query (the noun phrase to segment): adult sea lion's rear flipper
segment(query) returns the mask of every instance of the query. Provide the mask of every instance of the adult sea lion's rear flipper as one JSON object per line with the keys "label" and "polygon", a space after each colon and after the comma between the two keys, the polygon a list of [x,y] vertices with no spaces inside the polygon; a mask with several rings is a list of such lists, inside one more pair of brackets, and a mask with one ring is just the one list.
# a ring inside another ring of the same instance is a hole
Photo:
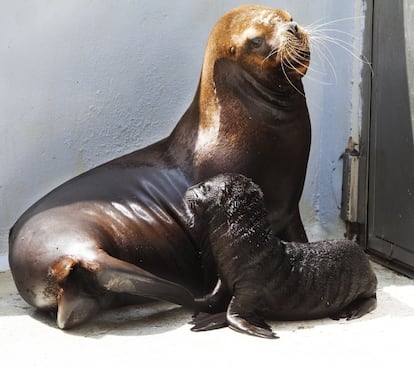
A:
{"label": "adult sea lion's rear flipper", "polygon": [[104,299],[97,289],[118,293],[122,293],[166,301],[193,308],[194,302],[194,296],[185,288],[180,285],[163,279],[136,266],[110,256],[101,251],[92,261],[67,257],[60,258],[50,269],[50,273],[60,286],[57,296],[57,323],[59,328],[67,329],[76,326],[96,314],[101,307],[100,301]]}
{"label": "adult sea lion's rear flipper", "polygon": [[84,291],[79,284],[75,284],[69,280],[59,291],[57,303],[58,308],[57,313],[57,326],[61,329],[69,329],[81,324],[92,317],[96,315],[101,308],[98,299]]}
{"label": "adult sea lion's rear flipper", "polygon": [[180,285],[161,278],[134,265],[110,256],[103,251],[95,261],[98,266],[93,272],[99,285],[108,291],[119,293],[123,293],[171,302],[177,304],[193,308],[194,306],[194,297],[192,293],[184,287]]}
{"label": "adult sea lion's rear flipper", "polygon": [[101,307],[97,296],[87,291],[89,280],[78,266],[78,262],[75,258],[67,256],[59,259],[49,268],[49,277],[55,281],[57,285],[57,326],[62,329],[68,329],[77,326],[97,314]]}
{"label": "adult sea lion's rear flipper", "polygon": [[251,335],[271,339],[275,339],[279,338],[272,330],[270,326],[260,317],[253,312],[255,311],[249,311],[241,305],[239,306],[237,302],[237,299],[234,295],[231,301],[227,310],[227,320],[229,327],[237,331]]}

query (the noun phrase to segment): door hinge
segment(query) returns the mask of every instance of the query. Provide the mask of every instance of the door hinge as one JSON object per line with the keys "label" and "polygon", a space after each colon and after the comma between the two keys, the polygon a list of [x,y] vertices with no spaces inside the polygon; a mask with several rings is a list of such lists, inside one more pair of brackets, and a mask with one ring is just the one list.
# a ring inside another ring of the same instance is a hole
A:
{"label": "door hinge", "polygon": [[359,152],[356,148],[356,145],[350,137],[348,144],[348,146],[342,156],[343,164],[342,198],[341,209],[341,217],[345,222],[358,223],[358,182],[359,164],[360,156]]}

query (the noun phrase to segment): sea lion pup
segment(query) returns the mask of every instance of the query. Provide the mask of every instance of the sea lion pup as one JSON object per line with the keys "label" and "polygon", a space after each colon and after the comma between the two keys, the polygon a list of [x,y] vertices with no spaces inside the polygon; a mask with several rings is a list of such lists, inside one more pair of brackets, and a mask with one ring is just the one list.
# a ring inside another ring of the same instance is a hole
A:
{"label": "sea lion pup", "polygon": [[[196,226],[204,228],[207,238],[204,245],[206,251],[211,251],[217,265],[218,273],[218,283],[212,293],[195,301],[200,309],[209,312],[219,311],[227,303],[226,322],[233,329],[256,336],[268,338],[276,337],[264,319],[283,320],[298,320],[330,317],[334,319],[345,318],[349,320],[358,318],[375,309],[377,279],[365,254],[357,244],[348,240],[325,241],[310,243],[284,242],[275,236],[268,220],[268,214],[265,208],[262,192],[258,186],[244,176],[236,174],[221,174],[188,189],[185,197],[187,204],[189,220]],[[195,317],[195,331],[212,329],[224,325],[219,315],[200,315]]]}
{"label": "sea lion pup", "polygon": [[226,171],[240,172],[253,178],[261,187],[266,196],[266,204],[275,233],[288,240],[306,239],[298,208],[306,172],[310,142],[310,123],[301,79],[306,72],[310,59],[307,33],[284,10],[249,5],[232,10],[221,18],[214,27],[208,40],[198,88],[193,101],[170,135],[163,140],[92,169],[58,187],[29,208],[18,220],[10,232],[9,245],[9,263],[18,292],[28,303],[41,310],[57,312],[57,326],[66,329],[81,324],[103,309],[143,301],[142,297],[166,300],[191,307],[195,295],[203,294],[215,283],[215,264],[199,257],[199,237],[185,224],[183,198],[188,187],[207,178]]}

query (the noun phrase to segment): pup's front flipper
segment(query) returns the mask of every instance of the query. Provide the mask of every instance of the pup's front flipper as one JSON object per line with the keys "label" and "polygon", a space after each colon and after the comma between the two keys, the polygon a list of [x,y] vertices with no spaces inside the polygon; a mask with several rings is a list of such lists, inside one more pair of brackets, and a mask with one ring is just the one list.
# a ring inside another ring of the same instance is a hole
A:
{"label": "pup's front flipper", "polygon": [[216,285],[212,292],[202,297],[195,298],[194,302],[195,306],[197,312],[210,313],[217,313],[222,312],[226,310],[230,300],[231,296],[227,288],[221,280],[222,279],[218,278]]}
{"label": "pup's front flipper", "polygon": [[201,312],[193,316],[193,319],[190,323],[195,325],[190,329],[195,332],[200,331],[205,331],[217,329],[222,328],[228,326],[226,315],[226,312],[221,312],[213,314]]}
{"label": "pup's front flipper", "polygon": [[376,308],[377,302],[376,295],[365,298],[358,298],[352,302],[342,310],[341,309],[338,313],[331,316],[331,319],[336,320],[343,318],[348,319],[346,320],[351,320],[359,318],[372,311]]}
{"label": "pup's front flipper", "polygon": [[195,299],[195,307],[197,311],[193,316],[193,320],[189,323],[194,324],[191,330],[194,331],[207,331],[222,328],[228,326],[226,315],[225,311],[231,297],[231,296],[223,283],[219,277],[215,287],[212,292],[202,297]]}
{"label": "pup's front flipper", "polygon": [[231,301],[227,310],[227,321],[230,327],[235,330],[247,334],[264,338],[274,339],[278,338],[269,325],[259,316],[254,313],[254,311],[248,311],[245,306],[239,304],[235,295]]}

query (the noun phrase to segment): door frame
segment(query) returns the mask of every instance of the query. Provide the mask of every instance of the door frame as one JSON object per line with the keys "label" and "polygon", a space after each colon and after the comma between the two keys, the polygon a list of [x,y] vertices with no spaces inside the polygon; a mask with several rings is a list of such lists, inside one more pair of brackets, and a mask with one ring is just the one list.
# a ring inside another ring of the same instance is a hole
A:
{"label": "door frame", "polygon": [[[372,65],[373,71],[369,65],[364,65],[362,71],[361,96],[362,96],[361,127],[361,132],[359,146],[358,196],[357,215],[357,220],[359,224],[359,244],[377,261],[388,267],[406,275],[410,277],[414,277],[414,268],[391,259],[390,255],[393,249],[393,245],[374,236],[370,226],[372,225],[374,213],[370,213],[371,203],[373,199],[373,192],[370,192],[370,177],[373,173],[374,168],[372,164],[375,146],[373,137],[375,132],[375,127],[372,119],[372,113],[373,95],[372,91],[373,75],[375,78],[375,69],[373,49],[374,25],[374,14],[375,0],[365,0],[366,6],[364,40],[364,54],[369,56]],[[375,244],[376,250],[371,248],[370,244]]]}

